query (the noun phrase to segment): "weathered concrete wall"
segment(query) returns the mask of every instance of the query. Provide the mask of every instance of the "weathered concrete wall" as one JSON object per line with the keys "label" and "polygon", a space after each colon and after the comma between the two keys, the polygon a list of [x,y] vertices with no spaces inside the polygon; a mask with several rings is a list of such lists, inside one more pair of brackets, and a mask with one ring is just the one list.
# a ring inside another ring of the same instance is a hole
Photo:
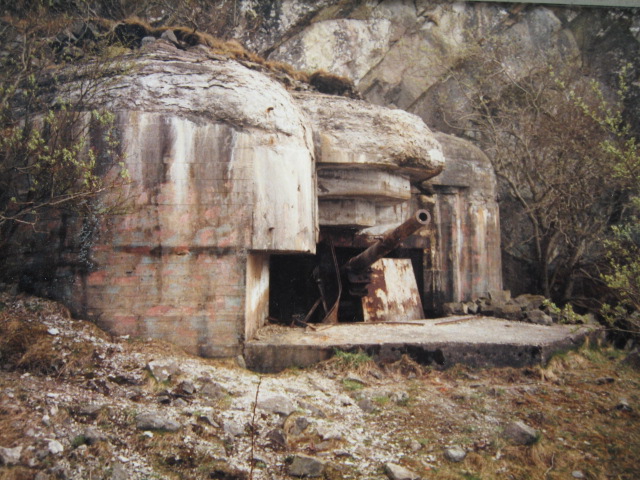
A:
{"label": "weathered concrete wall", "polygon": [[500,228],[496,181],[490,160],[478,148],[459,138],[437,132],[436,137],[442,146],[447,160],[447,166],[444,172],[432,180],[436,193],[435,212],[438,234],[438,264],[434,270],[440,273],[434,282],[434,295],[442,301],[466,301],[478,296],[486,296],[489,291],[502,289],[500,242]]}
{"label": "weathered concrete wall", "polygon": [[[116,334],[158,338],[170,341],[191,352],[209,356],[226,356],[238,353],[245,336],[251,336],[268,315],[269,253],[276,252],[314,253],[318,236],[314,152],[308,124],[288,92],[280,84],[231,60],[209,58],[201,51],[183,52],[159,41],[135,58],[129,75],[110,86],[105,101],[116,112],[122,150],[131,181],[126,193],[130,201],[126,213],[103,218],[84,238],[76,228],[64,228],[55,223],[48,228],[57,233],[57,244],[40,244],[31,252],[35,271],[47,248],[67,252],[67,267],[57,260],[50,263],[50,278],[55,279],[48,293],[64,300],[74,312],[93,318],[103,327]],[[49,282],[41,274],[40,285]]]}
{"label": "weathered concrete wall", "polygon": [[[198,122],[163,113],[121,112],[118,119],[127,165],[133,181],[130,193],[134,201],[130,214],[111,219],[93,248],[92,257],[98,268],[86,277],[86,291],[80,290],[76,293],[83,301],[82,309],[108,330],[116,333],[168,339],[191,351],[210,356],[233,354],[246,334],[250,335],[264,318],[265,275],[263,258],[249,255],[248,251],[313,251],[315,247],[314,171],[310,153],[303,143],[289,145],[286,139],[272,146],[262,132],[241,131],[226,123]],[[254,326],[245,325],[245,313]]]}
{"label": "weathered concrete wall", "polygon": [[357,228],[399,224],[410,216],[411,183],[433,177],[444,169],[445,159],[441,148],[434,135],[419,117],[397,109],[393,110],[363,102],[335,96],[304,93],[296,93],[295,98],[309,119],[312,126],[317,159],[319,226]]}

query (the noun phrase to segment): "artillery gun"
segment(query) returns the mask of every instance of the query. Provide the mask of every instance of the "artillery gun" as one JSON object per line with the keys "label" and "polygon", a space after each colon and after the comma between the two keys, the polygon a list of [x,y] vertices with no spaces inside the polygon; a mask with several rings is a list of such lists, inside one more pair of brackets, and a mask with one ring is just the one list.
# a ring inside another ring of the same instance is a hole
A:
{"label": "artillery gun", "polygon": [[[352,257],[339,268],[333,247],[332,252],[334,267],[336,271],[337,297],[331,308],[327,309],[327,301],[324,287],[318,278],[318,284],[321,296],[307,316],[307,320],[316,308],[322,303],[327,313],[321,323],[338,323],[338,311],[343,291],[343,283],[346,283],[349,296],[362,298],[363,308],[376,310],[378,303],[375,299],[367,298],[376,295],[381,286],[375,283],[381,277],[373,274],[371,267],[378,261],[400,246],[403,241],[429,224],[431,220],[431,216],[427,210],[418,210],[414,215],[397,227],[387,232],[378,240],[362,252]],[[408,299],[403,299],[404,303],[415,304],[414,310],[422,310],[419,294],[415,288],[415,295]],[[403,267],[407,274],[414,275],[411,266],[407,261],[408,267]],[[386,289],[391,286],[384,285],[381,293],[386,296]]]}

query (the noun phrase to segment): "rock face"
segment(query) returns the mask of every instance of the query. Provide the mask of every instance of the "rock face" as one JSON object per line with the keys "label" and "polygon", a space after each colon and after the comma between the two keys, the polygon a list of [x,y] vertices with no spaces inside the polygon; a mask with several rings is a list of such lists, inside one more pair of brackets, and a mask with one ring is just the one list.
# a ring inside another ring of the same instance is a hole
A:
{"label": "rock face", "polygon": [[279,26],[279,42],[264,36],[262,42],[275,44],[275,48],[263,47],[271,58],[284,60],[299,68],[320,68],[352,78],[367,99],[382,105],[392,105],[428,117],[427,124],[443,130],[445,123],[434,124],[441,104],[452,100],[434,96],[446,70],[464,55],[465,49],[474,39],[499,35],[505,42],[517,45],[520,56],[508,59],[511,67],[520,68],[527,57],[543,50],[555,50],[573,54],[578,50],[574,37],[552,10],[545,8],[508,8],[490,3],[469,5],[464,3],[422,2],[386,0],[374,3],[348,2],[339,9],[319,5],[311,18],[302,27],[303,17],[294,15],[299,11],[292,7],[301,2],[294,0],[282,0],[281,7],[271,20]]}

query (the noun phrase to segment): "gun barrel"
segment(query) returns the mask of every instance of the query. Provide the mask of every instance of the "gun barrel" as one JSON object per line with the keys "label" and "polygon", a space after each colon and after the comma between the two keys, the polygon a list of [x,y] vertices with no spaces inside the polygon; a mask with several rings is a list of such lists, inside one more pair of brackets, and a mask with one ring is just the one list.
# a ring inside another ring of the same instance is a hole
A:
{"label": "gun barrel", "polygon": [[345,271],[358,272],[364,270],[376,261],[384,256],[396,248],[408,237],[429,224],[431,219],[429,211],[420,209],[412,217],[394,229],[384,234],[382,238],[368,248],[363,252],[351,258],[342,268]]}

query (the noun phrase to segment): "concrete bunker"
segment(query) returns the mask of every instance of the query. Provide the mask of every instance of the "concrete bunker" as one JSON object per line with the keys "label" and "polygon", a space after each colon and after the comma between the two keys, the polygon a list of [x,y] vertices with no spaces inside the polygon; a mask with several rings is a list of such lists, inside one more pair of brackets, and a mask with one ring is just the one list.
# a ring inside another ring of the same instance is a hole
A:
{"label": "concrete bunker", "polygon": [[[30,250],[18,258],[36,291],[63,301],[75,314],[91,318],[113,334],[157,338],[173,342],[188,351],[206,356],[233,356],[242,352],[243,346],[270,317],[288,325],[304,319],[318,299],[318,279],[323,279],[327,306],[319,307],[311,322],[318,322],[338,296],[331,278],[347,260],[417,213],[431,217],[426,227],[402,240],[385,258],[389,261],[381,273],[393,271],[396,286],[410,282],[419,307],[408,318],[402,305],[381,318],[366,318],[359,295],[345,295],[336,321],[410,320],[437,313],[442,302],[464,299],[501,287],[495,184],[485,157],[454,137],[433,134],[418,116],[352,99],[309,92],[291,92],[267,76],[228,59],[210,58],[197,49],[182,51],[158,41],[142,49],[137,66],[123,83],[115,83],[105,95],[105,104],[116,113],[121,140],[132,182],[127,193],[134,203],[129,212],[102,219],[87,244],[80,219],[74,228],[54,222]],[[491,178],[480,183],[474,178],[480,174]]]}

